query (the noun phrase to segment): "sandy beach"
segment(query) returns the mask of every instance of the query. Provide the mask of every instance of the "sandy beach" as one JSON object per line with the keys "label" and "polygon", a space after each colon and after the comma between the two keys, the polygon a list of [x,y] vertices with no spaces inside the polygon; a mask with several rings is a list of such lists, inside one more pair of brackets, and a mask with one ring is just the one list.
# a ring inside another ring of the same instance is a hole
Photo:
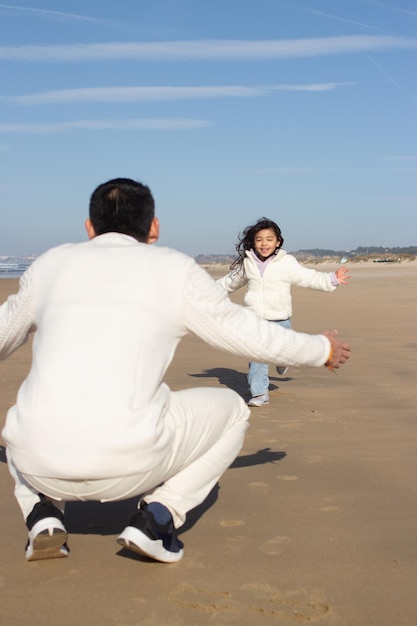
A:
{"label": "sandy beach", "polygon": [[[170,565],[149,561],[123,551],[114,540],[129,518],[136,502],[68,504],[66,518],[71,552],[68,559],[25,562],[26,528],[13,495],[13,484],[5,462],[4,441],[0,441],[1,512],[0,516],[1,590],[0,624],[6,626],[216,626],[236,624],[240,626],[316,624],[326,626],[414,626],[417,622],[417,444],[416,429],[417,341],[415,332],[417,315],[417,262],[396,264],[374,263],[351,264],[351,283],[331,294],[293,288],[293,329],[313,333],[333,328],[352,345],[352,359],[336,375],[323,368],[292,368],[281,378],[271,366],[270,405],[252,410],[251,423],[242,452],[205,503],[191,513],[180,535],[186,546],[183,561]],[[165,378],[173,389],[201,386],[230,387],[247,399],[246,361],[212,349],[194,336],[185,337]],[[0,427],[30,364],[30,342],[0,364]],[[1,279],[0,302],[17,289],[16,279]],[[228,268],[212,268],[208,271],[217,277]],[[231,298],[238,303],[243,299],[242,290]],[[315,266],[315,270],[332,271],[333,266]]]}

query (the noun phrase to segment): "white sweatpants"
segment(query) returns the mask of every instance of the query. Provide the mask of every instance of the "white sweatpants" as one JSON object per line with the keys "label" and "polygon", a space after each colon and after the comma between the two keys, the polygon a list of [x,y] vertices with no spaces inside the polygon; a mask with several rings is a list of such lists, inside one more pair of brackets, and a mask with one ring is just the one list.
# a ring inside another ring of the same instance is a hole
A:
{"label": "white sweatpants", "polygon": [[173,424],[174,437],[163,461],[159,466],[146,473],[106,479],[75,481],[25,475],[19,472],[8,454],[9,470],[15,481],[15,495],[25,520],[39,499],[39,492],[50,498],[62,512],[66,501],[116,501],[142,495],[147,502],[157,501],[165,505],[173,515],[174,524],[178,529],[185,521],[186,513],[204,500],[224,472],[237,456],[243,444],[245,433],[248,426],[249,409],[240,396],[229,389],[195,388],[172,393],[170,407],[165,419]]}

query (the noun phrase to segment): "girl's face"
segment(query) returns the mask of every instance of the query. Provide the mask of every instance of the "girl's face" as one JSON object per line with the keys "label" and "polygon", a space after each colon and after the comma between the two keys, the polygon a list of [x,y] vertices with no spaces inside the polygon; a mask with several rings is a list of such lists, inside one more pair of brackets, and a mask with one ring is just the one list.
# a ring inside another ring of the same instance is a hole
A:
{"label": "girl's face", "polygon": [[263,229],[256,234],[254,238],[254,248],[258,255],[261,259],[265,259],[272,255],[275,251],[279,244],[279,241],[273,229]]}

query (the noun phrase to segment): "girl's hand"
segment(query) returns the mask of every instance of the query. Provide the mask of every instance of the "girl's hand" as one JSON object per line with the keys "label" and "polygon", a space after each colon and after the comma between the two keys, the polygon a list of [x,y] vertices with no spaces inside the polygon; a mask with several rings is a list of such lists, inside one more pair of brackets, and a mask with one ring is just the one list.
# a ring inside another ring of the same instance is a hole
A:
{"label": "girl's hand", "polygon": [[348,269],[346,267],[342,267],[335,271],[335,273],[336,277],[339,283],[342,284],[347,284],[350,277]]}

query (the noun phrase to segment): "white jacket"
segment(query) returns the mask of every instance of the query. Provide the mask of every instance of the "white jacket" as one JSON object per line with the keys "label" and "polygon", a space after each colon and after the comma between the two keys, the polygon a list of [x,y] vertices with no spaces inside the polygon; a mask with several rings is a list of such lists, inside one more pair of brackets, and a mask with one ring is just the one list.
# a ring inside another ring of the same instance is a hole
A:
{"label": "white jacket", "polygon": [[164,419],[170,400],[170,391],[163,379],[181,337],[188,331],[194,332],[211,345],[245,358],[294,365],[323,365],[329,356],[330,342],[324,335],[312,336],[285,330],[257,317],[244,308],[231,303],[227,295],[193,259],[171,249],[139,243],[131,237],[116,233],[106,233],[84,243],[63,245],[47,252],[36,260],[21,278],[19,291],[0,306],[0,358],[5,358],[25,341],[31,331],[35,331],[31,368],[18,393],[16,405],[9,410],[2,434],[16,467],[25,474],[76,480],[118,477],[148,471],[158,464],[170,446],[171,436]]}
{"label": "white jacket", "polygon": [[244,299],[245,305],[258,316],[268,320],[284,320],[292,317],[292,307],[291,286],[295,285],[330,292],[336,289],[331,279],[332,273],[322,272],[306,268],[299,263],[295,257],[280,249],[276,255],[266,267],[262,277],[260,273],[257,264],[250,251],[246,251],[246,255],[241,269],[232,271],[217,281],[228,293],[233,292],[247,284],[247,289]]}

